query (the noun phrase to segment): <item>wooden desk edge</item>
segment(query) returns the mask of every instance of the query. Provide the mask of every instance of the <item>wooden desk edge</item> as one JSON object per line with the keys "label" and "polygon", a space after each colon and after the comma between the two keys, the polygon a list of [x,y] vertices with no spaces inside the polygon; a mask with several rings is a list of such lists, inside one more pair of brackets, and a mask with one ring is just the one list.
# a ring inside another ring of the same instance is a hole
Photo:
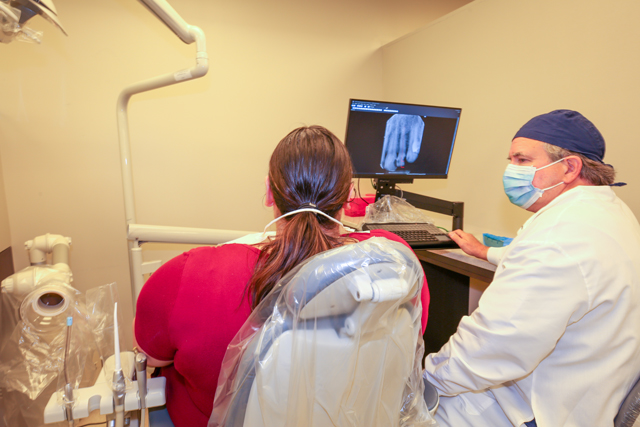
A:
{"label": "wooden desk edge", "polygon": [[463,256],[469,258],[469,263],[453,257],[455,254],[447,250],[440,250],[432,249],[428,250],[422,249],[416,249],[415,252],[419,260],[432,264],[475,279],[490,283],[493,279],[496,266],[490,263],[470,257]]}

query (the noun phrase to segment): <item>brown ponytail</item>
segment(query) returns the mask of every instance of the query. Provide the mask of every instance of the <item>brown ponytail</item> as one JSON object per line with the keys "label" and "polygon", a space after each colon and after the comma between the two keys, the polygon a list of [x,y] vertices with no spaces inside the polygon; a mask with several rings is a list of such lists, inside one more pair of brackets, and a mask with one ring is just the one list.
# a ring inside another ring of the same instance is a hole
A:
{"label": "brown ponytail", "polygon": [[[351,160],[345,147],[339,139],[327,129],[320,126],[296,128],[278,144],[270,160],[268,177],[275,204],[280,212],[284,214],[300,208],[304,203],[313,203],[319,210],[334,218],[348,199],[352,175]],[[326,231],[334,230],[339,226],[323,216],[310,212],[302,212],[281,219],[282,225],[275,238],[263,245],[252,277],[248,285],[248,291],[254,309],[280,279],[294,267],[311,256],[341,245],[342,239]]]}

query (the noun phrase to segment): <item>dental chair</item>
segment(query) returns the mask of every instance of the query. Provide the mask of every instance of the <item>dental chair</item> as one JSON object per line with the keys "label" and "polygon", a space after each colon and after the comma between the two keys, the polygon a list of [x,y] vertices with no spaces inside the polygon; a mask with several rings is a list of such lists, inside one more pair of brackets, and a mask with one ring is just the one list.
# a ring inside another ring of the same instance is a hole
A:
{"label": "dental chair", "polygon": [[317,255],[288,273],[258,306],[228,347],[222,366],[209,426],[241,427],[284,426],[427,426],[436,425],[425,404],[421,365],[424,349],[421,333],[421,314],[420,293],[423,283],[423,273],[419,262],[411,250],[399,243],[382,238],[372,238],[359,243],[347,245]]}

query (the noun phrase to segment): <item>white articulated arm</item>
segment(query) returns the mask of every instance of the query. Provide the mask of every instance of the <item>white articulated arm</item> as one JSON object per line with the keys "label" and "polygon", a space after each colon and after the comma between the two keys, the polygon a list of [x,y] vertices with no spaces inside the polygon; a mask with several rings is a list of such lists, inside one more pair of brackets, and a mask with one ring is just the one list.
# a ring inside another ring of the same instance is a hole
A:
{"label": "white articulated arm", "polygon": [[71,239],[60,235],[51,234],[47,233],[47,234],[36,237],[32,240],[25,242],[25,248],[29,253],[30,262],[32,265],[37,264],[41,264],[45,262],[47,253],[53,253],[54,257],[53,264],[64,264],[68,267],[68,253],[71,243]]}
{"label": "white articulated arm", "polygon": [[[133,187],[131,154],[129,138],[128,111],[128,104],[131,97],[136,94],[194,79],[202,77],[208,72],[209,65],[204,32],[200,28],[187,24],[165,0],[141,0],[141,2],[187,44],[196,43],[196,60],[195,65],[191,67],[136,83],[122,90],[117,101],[117,118],[120,147],[121,171],[122,175],[126,222],[127,226],[136,224],[135,202]],[[128,241],[132,292],[134,308],[138,293],[144,281],[143,272],[157,268],[158,263],[155,262],[151,265],[143,266],[141,250],[138,241],[129,237]]]}
{"label": "white articulated arm", "polygon": [[[163,75],[136,83],[122,90],[117,100],[117,110],[118,128],[125,203],[125,211],[127,224],[136,223],[134,198],[133,193],[132,170],[129,138],[128,119],[128,104],[131,97],[136,94],[202,77],[208,72],[209,65],[204,32],[200,28],[186,24],[165,1],[159,1],[145,0],[144,3],[175,32],[187,43],[196,42],[196,64],[191,68],[179,70],[173,73]],[[164,21],[165,15],[169,21]],[[160,14],[157,10],[164,11]]]}
{"label": "white articulated arm", "polygon": [[178,13],[164,0],[141,0],[142,3],[164,23],[182,40],[186,43],[189,44],[193,42],[194,38],[190,31],[190,27]]}
{"label": "white articulated arm", "polygon": [[249,231],[209,229],[182,227],[145,225],[139,224],[132,224],[128,226],[128,239],[143,242],[150,242],[173,243],[213,245],[224,243],[247,235],[253,233]]}
{"label": "white articulated arm", "polygon": [[[2,292],[15,295],[26,295],[38,286],[50,280],[56,280],[70,285],[73,280],[71,270],[69,266],[69,252],[72,239],[61,235],[51,234],[45,234],[25,242],[25,249],[29,252],[30,266],[13,274],[1,281]],[[52,253],[52,265],[45,265],[48,253]]]}

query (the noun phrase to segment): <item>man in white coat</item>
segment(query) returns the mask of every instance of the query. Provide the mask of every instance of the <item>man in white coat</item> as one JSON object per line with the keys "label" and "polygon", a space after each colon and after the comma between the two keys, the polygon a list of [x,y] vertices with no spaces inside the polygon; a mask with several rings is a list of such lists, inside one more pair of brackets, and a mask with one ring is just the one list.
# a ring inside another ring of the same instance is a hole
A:
{"label": "man in white coat", "polygon": [[481,298],[477,310],[462,319],[456,332],[439,352],[427,356],[424,376],[439,390],[441,404],[435,416],[442,427],[488,426],[590,427],[611,426],[622,401],[640,375],[640,226],[630,209],[613,192],[615,169],[603,162],[605,147],[604,138],[591,122],[575,111],[558,110],[535,117],[523,126],[513,139],[509,153],[510,162],[503,179],[506,194],[513,203],[534,213],[506,248],[488,248],[467,233],[457,230],[450,234],[465,252],[494,263],[497,267],[494,279]]}

